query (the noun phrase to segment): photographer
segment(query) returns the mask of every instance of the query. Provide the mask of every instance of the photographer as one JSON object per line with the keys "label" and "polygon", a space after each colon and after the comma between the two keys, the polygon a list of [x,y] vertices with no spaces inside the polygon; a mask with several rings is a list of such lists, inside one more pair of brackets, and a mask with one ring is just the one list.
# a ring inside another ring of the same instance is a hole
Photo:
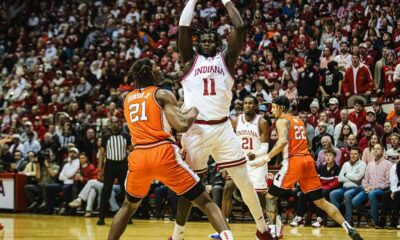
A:
{"label": "photographer", "polygon": [[55,156],[51,149],[46,149],[43,154],[39,157],[37,165],[40,166],[36,170],[37,183],[32,183],[28,184],[24,187],[25,193],[27,197],[30,204],[28,208],[29,211],[34,211],[38,209],[43,209],[46,205],[44,199],[45,199],[44,190],[47,184],[55,183],[55,181],[60,168],[61,167],[54,162]]}

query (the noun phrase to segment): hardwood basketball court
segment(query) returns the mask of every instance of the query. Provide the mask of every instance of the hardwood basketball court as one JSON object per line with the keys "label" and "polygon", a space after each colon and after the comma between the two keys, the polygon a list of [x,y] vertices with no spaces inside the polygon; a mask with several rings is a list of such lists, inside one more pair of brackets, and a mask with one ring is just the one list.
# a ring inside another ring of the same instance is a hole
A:
{"label": "hardwood basketball court", "polygon": [[[105,226],[96,226],[96,218],[84,218],[80,216],[73,217],[26,214],[10,214],[0,213],[0,223],[5,227],[0,232],[1,239],[16,239],[39,240],[47,239],[62,240],[71,239],[88,240],[106,239],[112,219],[107,217]],[[150,220],[134,220],[133,224],[128,226],[126,231],[121,239],[142,240],[166,240],[172,232],[174,223],[170,221]],[[328,227],[317,229],[306,227],[293,228],[286,225],[284,239],[294,239],[311,240],[315,239],[334,240],[342,240],[349,239],[344,233],[342,228],[334,228]],[[208,234],[213,233],[213,230],[207,222],[190,222],[187,227],[185,240],[206,240]],[[381,229],[381,230],[361,228],[359,231],[366,240],[389,240],[400,239],[400,230],[391,230]],[[247,223],[232,223],[231,227],[236,240],[250,240],[254,239],[255,229],[255,224]]]}

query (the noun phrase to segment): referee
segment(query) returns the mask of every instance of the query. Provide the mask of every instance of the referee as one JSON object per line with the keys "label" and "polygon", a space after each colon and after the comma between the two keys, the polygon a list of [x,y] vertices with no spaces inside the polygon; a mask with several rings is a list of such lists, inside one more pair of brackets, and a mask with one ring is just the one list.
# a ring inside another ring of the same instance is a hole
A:
{"label": "referee", "polygon": [[105,225],[104,219],[106,214],[106,210],[105,208],[110,199],[113,183],[117,177],[122,193],[125,193],[124,184],[128,169],[127,156],[128,150],[131,150],[131,141],[130,136],[122,131],[119,120],[115,117],[111,117],[109,125],[110,127],[110,133],[105,134],[102,138],[99,157],[99,179],[104,181],[104,185],[101,193],[99,218],[96,225]]}

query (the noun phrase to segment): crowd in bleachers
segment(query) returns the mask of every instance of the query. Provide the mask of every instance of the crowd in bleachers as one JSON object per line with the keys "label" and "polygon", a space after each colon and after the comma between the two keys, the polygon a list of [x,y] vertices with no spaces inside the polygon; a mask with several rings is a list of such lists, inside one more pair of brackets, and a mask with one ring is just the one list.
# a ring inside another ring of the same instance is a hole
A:
{"label": "crowd in bleachers", "polygon": [[[125,75],[136,58],[151,58],[162,68],[163,78],[160,87],[171,90],[179,100],[183,102],[183,91],[179,81],[183,74],[176,43],[179,16],[184,4],[183,0],[121,0],[13,1],[7,0],[0,3],[0,171],[21,173],[28,176],[28,184],[25,188],[31,211],[41,211],[53,214],[55,207],[63,214],[74,214],[64,209],[80,207],[85,202],[85,216],[91,216],[97,205],[102,186],[97,167],[101,138],[108,130],[108,119],[113,116],[123,120],[122,106],[125,95],[134,88]],[[291,100],[291,111],[302,119],[307,129],[307,135],[324,188],[325,196],[338,207],[343,198],[347,220],[351,222],[353,209],[366,218],[368,225],[384,226],[386,214],[392,210],[390,226],[397,227],[400,196],[399,134],[400,110],[400,10],[398,0],[339,0],[333,1],[297,0],[261,0],[253,1],[235,0],[248,29],[242,53],[234,71],[235,81],[230,118],[242,113],[243,98],[249,94],[256,96],[260,103],[259,111],[270,123],[271,147],[277,137],[269,107],[272,99],[284,94]],[[204,1],[198,0],[195,19],[203,25],[215,27],[223,40],[224,49],[232,26],[220,0]],[[160,183],[154,183],[150,197],[155,198],[156,208],[155,216],[159,217],[165,198],[171,203],[172,217],[176,212],[176,197]],[[207,189],[220,200],[221,176],[209,178]],[[110,202],[110,211],[117,211],[121,202],[121,191],[116,184]],[[292,225],[297,226],[303,219],[305,212],[297,211]],[[316,227],[323,225],[325,216],[317,211]],[[394,110],[385,113],[381,105],[394,102]],[[144,206],[139,214],[146,219],[150,216],[148,207]],[[306,204],[307,200],[299,192],[296,196],[299,204]],[[363,206],[369,201],[371,213]],[[279,158],[271,166],[279,165]]]}

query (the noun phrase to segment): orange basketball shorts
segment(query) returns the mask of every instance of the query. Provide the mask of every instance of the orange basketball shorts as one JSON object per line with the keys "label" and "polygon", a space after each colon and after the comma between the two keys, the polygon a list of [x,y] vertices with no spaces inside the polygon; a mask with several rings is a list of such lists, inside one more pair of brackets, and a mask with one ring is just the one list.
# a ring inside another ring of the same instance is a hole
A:
{"label": "orange basketball shorts", "polygon": [[156,179],[160,181],[173,191],[179,195],[181,195],[187,192],[199,182],[199,178],[188,166],[182,159],[179,153],[179,147],[169,143],[149,148],[135,148],[130,154],[128,160],[129,169],[125,183],[126,192],[130,195],[137,198],[144,198],[148,193],[152,182]]}
{"label": "orange basketball shorts", "polygon": [[282,162],[282,167],[280,171],[275,175],[273,184],[277,187],[284,189],[289,190],[293,188],[296,182],[298,182],[303,193],[308,193],[322,188],[321,183],[316,170],[315,163],[312,157],[308,155],[304,156],[294,156],[287,159]]}

